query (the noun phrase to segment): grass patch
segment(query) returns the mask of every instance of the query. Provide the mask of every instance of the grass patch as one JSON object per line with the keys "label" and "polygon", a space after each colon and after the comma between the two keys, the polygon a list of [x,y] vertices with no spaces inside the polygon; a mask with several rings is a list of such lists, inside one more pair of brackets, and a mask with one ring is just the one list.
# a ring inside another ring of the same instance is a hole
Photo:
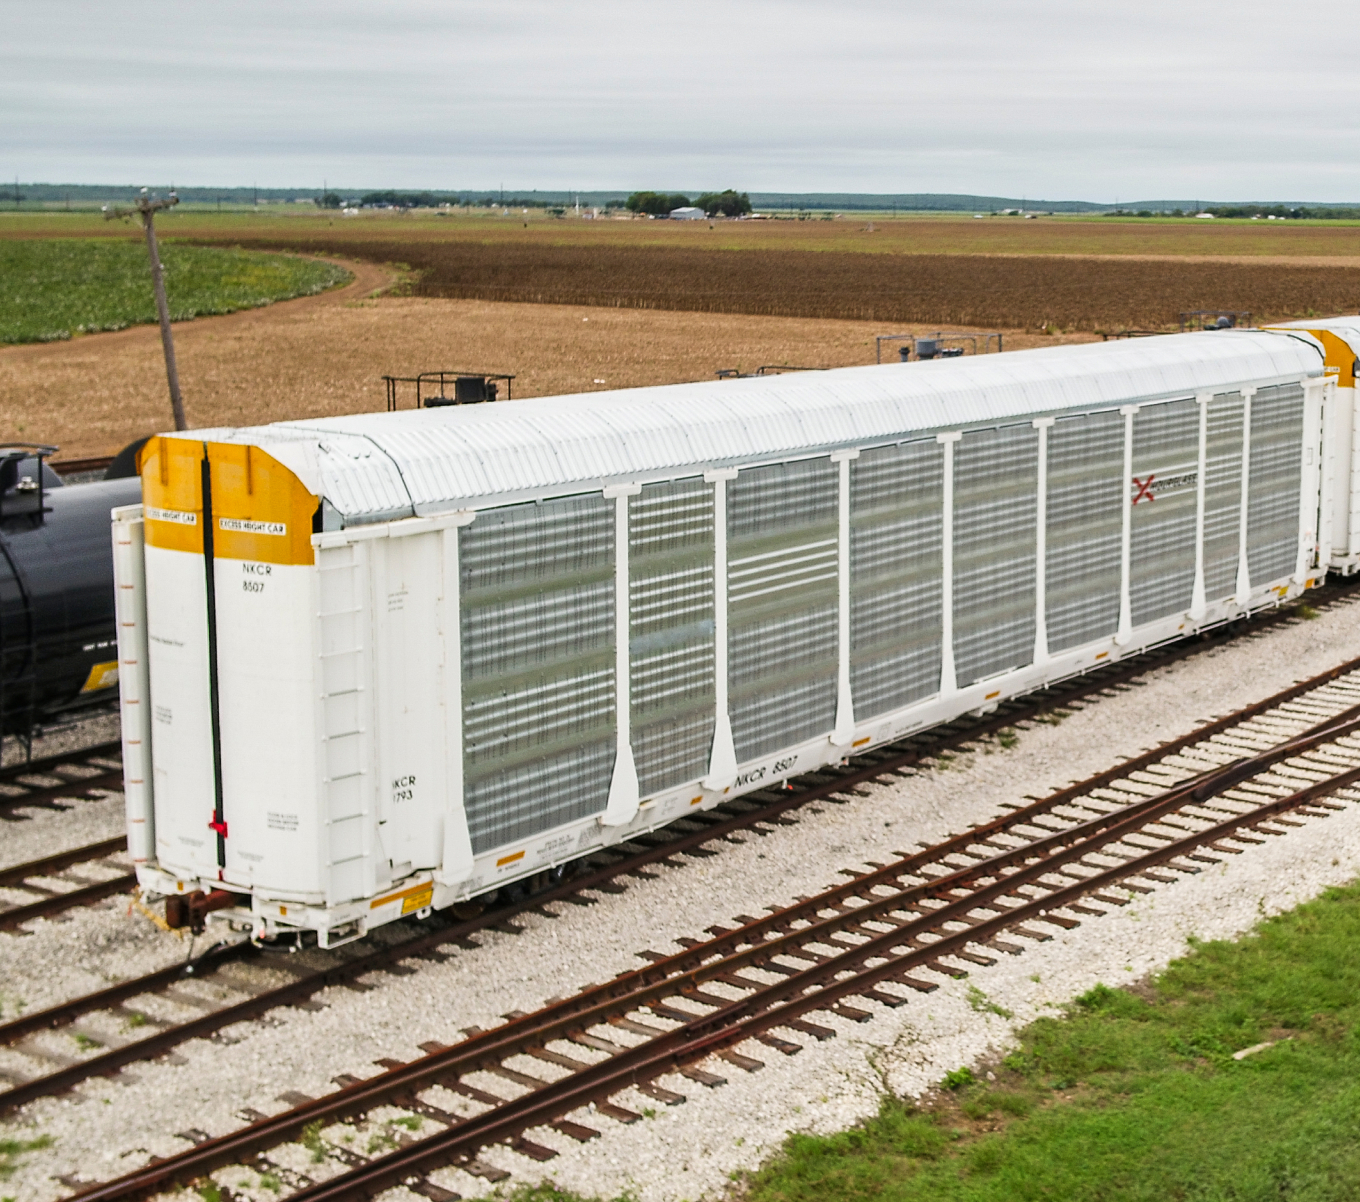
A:
{"label": "grass patch", "polygon": [[44,1135],[32,1140],[25,1140],[6,1138],[0,1138],[0,1180],[8,1180],[18,1166],[23,1155],[29,1152],[40,1150],[51,1145],[53,1141],[50,1136]]}
{"label": "grass patch", "polygon": [[[157,320],[146,249],[143,241],[43,240],[0,240],[0,343],[42,342],[67,339],[77,334],[120,329]],[[278,300],[317,293],[349,281],[351,274],[336,265],[291,256],[228,248],[161,245],[169,308],[174,321],[265,305]]]}
{"label": "grass patch", "polygon": [[[1062,1017],[1040,1019],[1024,1031],[1020,1048],[994,1069],[993,1080],[965,1079],[961,1070],[946,1076],[945,1089],[919,1107],[888,1097],[872,1121],[832,1137],[791,1136],[779,1156],[747,1181],[748,1202],[1008,1202],[1049,1199],[1067,1202],[1267,1202],[1332,1202],[1360,1198],[1360,955],[1360,887],[1353,884],[1266,922],[1239,943],[1198,943],[1150,986],[1127,991],[1099,985],[1070,1005]],[[1270,1040],[1281,1041],[1238,1062],[1231,1053]]]}
{"label": "grass patch", "polygon": [[1008,1019],[1014,1016],[1012,1011],[989,999],[985,993],[975,985],[969,984],[967,991],[967,1002],[973,1010],[980,1013],[990,1013]]}

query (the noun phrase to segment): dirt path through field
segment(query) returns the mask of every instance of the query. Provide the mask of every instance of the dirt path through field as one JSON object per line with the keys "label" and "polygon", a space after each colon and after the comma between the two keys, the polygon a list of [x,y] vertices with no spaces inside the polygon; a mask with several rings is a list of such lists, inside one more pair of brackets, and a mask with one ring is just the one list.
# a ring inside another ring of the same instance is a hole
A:
{"label": "dirt path through field", "polygon": [[[929,333],[938,328],[873,322],[399,297],[370,297],[391,275],[372,264],[346,263],[357,277],[346,289],[255,310],[176,325],[176,350],[190,426],[247,425],[293,418],[379,410],[386,406],[382,376],[445,368],[513,374],[515,398],[711,378],[721,368],[752,370],[767,363],[827,367],[874,363],[876,334]],[[65,459],[113,453],[129,441],[171,425],[157,328],[139,328],[64,342],[0,349],[0,437],[56,443]],[[1006,333],[1006,350],[1092,337]]]}

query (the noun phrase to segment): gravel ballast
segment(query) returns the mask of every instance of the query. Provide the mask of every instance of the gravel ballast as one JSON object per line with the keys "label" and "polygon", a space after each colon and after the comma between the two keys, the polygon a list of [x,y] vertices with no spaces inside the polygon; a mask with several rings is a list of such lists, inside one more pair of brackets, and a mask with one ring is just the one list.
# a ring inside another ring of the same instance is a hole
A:
{"label": "gravel ballast", "polygon": [[[1055,723],[1033,723],[1010,750],[995,741],[955,756],[948,766],[865,791],[844,804],[812,803],[798,823],[715,846],[721,854],[656,874],[590,906],[558,905],[556,920],[526,912],[519,936],[489,930],[477,936],[480,946],[406,976],[375,976],[367,993],[338,987],[317,996],[320,1008],[286,1010],[178,1048],[173,1056],[32,1104],[5,1120],[5,1138],[51,1137],[51,1146],[28,1154],[2,1192],[25,1202],[44,1202],[71,1192],[59,1179],[100,1181],[187,1146],[177,1132],[224,1133],[240,1126],[242,1107],[277,1114],[284,1091],[321,1095],[338,1074],[371,1077],[378,1057],[415,1058],[423,1041],[457,1042],[463,1028],[494,1026],[501,1017],[639,966],[639,950],[677,951],[676,938],[702,936],[704,928],[827,888],[844,869],[882,861],[992,816],[1029,794],[1041,795],[1360,653],[1360,604],[1349,603],[1168,667]],[[824,1044],[793,1034],[804,1050],[792,1057],[755,1043],[739,1049],[766,1065],[754,1074],[717,1060],[703,1066],[728,1080],[712,1090],[675,1075],[658,1083],[689,1098],[673,1107],[636,1093],[616,1100],[649,1117],[630,1126],[578,1113],[603,1136],[583,1146],[549,1129],[529,1134],[562,1154],[542,1164],[499,1146],[480,1155],[525,1182],[543,1178],[604,1198],[632,1188],[643,1202],[718,1197],[736,1175],[755,1167],[792,1131],[837,1131],[876,1111],[882,1090],[918,1095],[954,1068],[1010,1046],[1019,1027],[1101,981],[1114,985],[1154,973],[1185,950],[1187,937],[1224,938],[1360,873],[1360,805],[1272,840],[1052,939],[890,1010],[871,1002],[868,1023],[813,1016],[839,1033]],[[91,971],[129,975],[186,954],[185,944],[126,911],[125,903],[34,926],[28,936],[1,935],[0,992],[13,996],[68,995]],[[493,1185],[459,1170],[442,1170],[432,1179],[468,1197],[489,1193]],[[249,1170],[218,1174],[249,1197],[275,1197]],[[304,1173],[330,1175],[299,1147],[276,1157]],[[1010,1020],[969,1003],[970,986],[1014,1015]],[[448,1107],[470,1114],[466,1101],[447,1095]],[[52,1034],[73,1054],[70,1034]]]}

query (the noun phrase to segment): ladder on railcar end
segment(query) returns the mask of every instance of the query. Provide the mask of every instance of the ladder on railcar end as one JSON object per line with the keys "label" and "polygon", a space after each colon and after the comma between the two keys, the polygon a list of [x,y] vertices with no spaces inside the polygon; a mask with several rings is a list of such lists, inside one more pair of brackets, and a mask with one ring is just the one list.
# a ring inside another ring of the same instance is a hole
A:
{"label": "ladder on railcar end", "polygon": [[366,720],[365,647],[362,635],[368,564],[362,548],[351,542],[338,547],[317,549],[320,636],[321,699],[325,802],[323,818],[327,832],[327,889],[333,897],[341,893],[362,896],[374,887],[365,870],[372,857],[371,810],[365,788],[346,789],[343,782],[367,775],[364,739],[370,725]]}

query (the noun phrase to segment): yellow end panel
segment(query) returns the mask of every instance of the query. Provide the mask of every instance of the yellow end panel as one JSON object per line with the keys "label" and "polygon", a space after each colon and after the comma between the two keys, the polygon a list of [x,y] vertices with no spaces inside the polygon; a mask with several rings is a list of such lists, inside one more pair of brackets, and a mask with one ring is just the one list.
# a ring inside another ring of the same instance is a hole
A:
{"label": "yellow end panel", "polygon": [[141,471],[143,490],[146,545],[166,549],[202,554],[201,442],[157,436],[146,443],[141,456]]}
{"label": "yellow end panel", "polygon": [[1332,331],[1324,329],[1304,329],[1306,333],[1310,334],[1322,343],[1325,354],[1325,374],[1336,380],[1338,386],[1344,388],[1356,388],[1354,369],[1357,356],[1357,349],[1353,347],[1340,336]]}
{"label": "yellow end panel", "polygon": [[[313,564],[312,519],[319,502],[286,467],[258,447],[210,442],[207,447],[212,479],[213,557],[280,564]],[[203,548],[201,479],[204,442],[159,436],[148,442],[141,455],[147,545],[202,554]]]}
{"label": "yellow end panel", "polygon": [[313,518],[319,503],[290,470],[256,446],[210,443],[208,449],[212,480],[215,557],[276,564],[309,565],[315,561],[312,545]]}

